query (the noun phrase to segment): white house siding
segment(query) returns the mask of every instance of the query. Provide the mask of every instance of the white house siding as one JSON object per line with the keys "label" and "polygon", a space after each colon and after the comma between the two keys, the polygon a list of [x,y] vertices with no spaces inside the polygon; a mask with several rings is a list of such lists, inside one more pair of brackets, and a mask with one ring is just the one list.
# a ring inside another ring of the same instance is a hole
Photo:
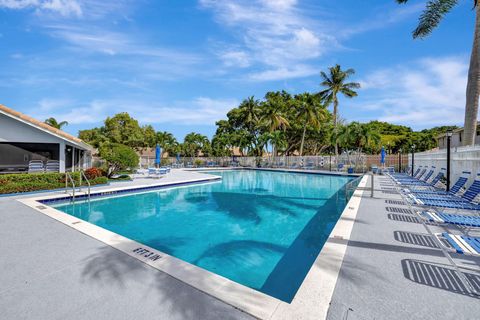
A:
{"label": "white house siding", "polygon": [[19,143],[53,143],[59,145],[59,152],[60,172],[65,172],[65,147],[67,145],[84,150],[76,145],[52,134],[32,126],[19,120],[0,113],[0,142]]}

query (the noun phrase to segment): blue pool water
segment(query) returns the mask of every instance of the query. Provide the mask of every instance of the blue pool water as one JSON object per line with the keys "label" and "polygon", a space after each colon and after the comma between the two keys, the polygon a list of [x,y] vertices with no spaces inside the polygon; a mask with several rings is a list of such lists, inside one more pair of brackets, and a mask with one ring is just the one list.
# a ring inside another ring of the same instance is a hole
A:
{"label": "blue pool water", "polygon": [[351,178],[322,175],[246,170],[210,172],[223,177],[220,182],[158,190],[149,192],[94,199],[90,202],[60,203],[51,205],[64,212],[139,242],[247,286],[287,302],[291,301],[338,219],[345,205],[344,186]]}

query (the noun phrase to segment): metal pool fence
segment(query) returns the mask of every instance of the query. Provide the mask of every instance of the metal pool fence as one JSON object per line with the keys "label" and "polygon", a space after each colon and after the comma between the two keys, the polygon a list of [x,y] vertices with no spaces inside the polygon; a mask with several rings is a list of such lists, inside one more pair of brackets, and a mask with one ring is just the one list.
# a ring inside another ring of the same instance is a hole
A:
{"label": "metal pool fence", "polygon": [[[248,157],[233,156],[227,157],[180,157],[179,159],[172,157],[162,158],[162,165],[170,165],[174,167],[194,168],[217,167],[250,167],[273,168],[304,169],[309,170],[344,171],[354,173],[364,173],[376,166],[380,168],[380,155],[367,155],[354,152],[340,154],[337,158],[333,155],[309,156],[278,156]],[[397,171],[406,169],[409,157],[396,155],[387,155],[385,161],[385,167],[393,168]],[[155,157],[142,156],[140,159],[140,167],[146,168],[155,166]]]}

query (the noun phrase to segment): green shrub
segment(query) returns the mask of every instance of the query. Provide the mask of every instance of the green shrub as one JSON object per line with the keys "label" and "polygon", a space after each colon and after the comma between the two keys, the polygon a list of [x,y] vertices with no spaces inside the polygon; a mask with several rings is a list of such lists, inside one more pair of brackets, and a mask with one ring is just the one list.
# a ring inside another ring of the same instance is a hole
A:
{"label": "green shrub", "polygon": [[202,160],[198,159],[197,158],[194,162],[195,166],[198,167],[202,166],[202,165],[204,162]]}
{"label": "green shrub", "polygon": [[114,174],[122,170],[125,170],[137,167],[139,162],[139,158],[135,151],[131,148],[127,146],[120,144],[112,143],[114,144],[106,144],[100,148],[100,155],[108,164],[108,169],[107,176],[110,177]]}
{"label": "green shrub", "polygon": [[[39,173],[37,174],[12,174],[0,175],[0,194],[16,193],[21,192],[26,192],[44,190],[60,189],[65,187],[65,173]],[[106,177],[98,177],[88,181],[91,185],[106,184],[108,181]],[[80,175],[77,171],[73,173],[70,173],[77,187],[80,182]],[[84,179],[81,185],[86,185],[86,181]]]}
{"label": "green shrub", "polygon": [[171,165],[171,161],[168,159],[161,159],[160,165],[163,166],[167,166]]}

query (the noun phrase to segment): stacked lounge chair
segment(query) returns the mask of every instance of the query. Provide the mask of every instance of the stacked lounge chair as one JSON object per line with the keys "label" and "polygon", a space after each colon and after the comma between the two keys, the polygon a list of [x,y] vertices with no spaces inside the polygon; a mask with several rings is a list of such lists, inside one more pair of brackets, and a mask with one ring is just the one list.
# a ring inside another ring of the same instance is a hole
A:
{"label": "stacked lounge chair", "polygon": [[60,165],[58,160],[48,160],[45,167],[45,171],[48,172],[59,172],[60,170]]}
{"label": "stacked lounge chair", "polygon": [[42,160],[32,160],[29,162],[28,169],[28,173],[42,173],[45,171],[44,164]]}

